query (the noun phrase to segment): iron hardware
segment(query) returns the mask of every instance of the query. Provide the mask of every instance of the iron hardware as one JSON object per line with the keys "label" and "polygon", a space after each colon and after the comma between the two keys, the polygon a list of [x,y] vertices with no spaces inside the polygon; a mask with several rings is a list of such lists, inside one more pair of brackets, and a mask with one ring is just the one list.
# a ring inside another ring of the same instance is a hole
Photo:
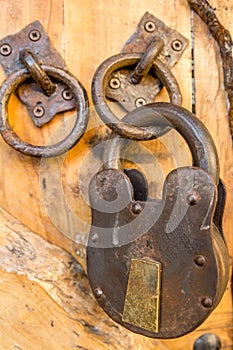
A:
{"label": "iron hardware", "polygon": [[89,191],[92,210],[92,226],[89,236],[87,251],[87,267],[90,284],[96,298],[103,309],[112,319],[134,332],[153,338],[170,338],[179,337],[195,329],[205,320],[218,304],[225,290],[228,281],[229,259],[221,225],[225,199],[224,188],[219,178],[219,164],[215,145],[208,131],[200,121],[184,108],[167,103],[155,103],[141,107],[130,113],[124,118],[124,122],[133,123],[137,126],[161,125],[161,116],[165,119],[164,126],[174,127],[185,139],[189,146],[193,160],[193,166],[178,168],[168,175],[164,184],[162,200],[135,200],[132,185],[129,178],[120,168],[119,160],[128,140],[122,140],[117,134],[113,137],[111,149],[106,150],[104,169],[97,174],[91,182]]}
{"label": "iron hardware", "polygon": [[[57,156],[67,151],[77,143],[84,133],[88,122],[88,99],[85,89],[75,77],[65,69],[65,65],[60,55],[51,44],[48,36],[39,22],[35,21],[23,29],[18,33],[8,36],[0,41],[0,62],[8,76],[0,88],[0,131],[3,138],[10,146],[26,155],[37,157],[52,157]],[[77,107],[77,117],[72,130],[64,139],[53,145],[43,146],[38,146],[27,143],[21,140],[11,128],[8,118],[8,104],[10,96],[15,91],[22,102],[25,103],[33,121],[36,126],[40,127],[52,120],[57,113],[63,112]],[[34,82],[30,81],[30,78],[34,78]]]}
{"label": "iron hardware", "polygon": [[97,70],[94,76],[92,86],[92,95],[96,110],[99,115],[104,122],[110,128],[123,136],[136,140],[148,140],[154,137],[156,132],[152,128],[148,127],[142,128],[127,124],[119,120],[107,104],[107,98],[116,101],[127,111],[131,111],[143,105],[154,102],[155,97],[164,85],[168,92],[171,102],[181,105],[182,98],[178,84],[170,69],[179,59],[187,46],[188,40],[176,31],[169,28],[162,22],[149,13],[145,13],[140,22],[136,31],[124,46],[122,53],[111,57],[102,63]]}

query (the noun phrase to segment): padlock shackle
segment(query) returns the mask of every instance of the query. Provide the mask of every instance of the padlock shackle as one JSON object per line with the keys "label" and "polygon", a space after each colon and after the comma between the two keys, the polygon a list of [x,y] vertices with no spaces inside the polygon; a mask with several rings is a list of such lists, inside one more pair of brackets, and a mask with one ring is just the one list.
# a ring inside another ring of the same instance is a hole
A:
{"label": "padlock shackle", "polygon": [[[127,114],[123,119],[124,122],[132,124],[136,126],[157,126],[159,121],[161,124],[161,118],[165,120],[163,122],[176,130],[181,134],[187,143],[191,152],[193,161],[193,165],[201,168],[209,173],[217,185],[219,180],[219,161],[217,151],[213,140],[209,132],[203,123],[189,111],[182,107],[171,103],[161,102],[157,103],[154,103],[143,106]],[[111,149],[107,149],[104,156],[105,158],[105,168],[119,168],[119,159],[121,158],[122,142],[122,136],[116,135],[112,141],[111,145]]]}

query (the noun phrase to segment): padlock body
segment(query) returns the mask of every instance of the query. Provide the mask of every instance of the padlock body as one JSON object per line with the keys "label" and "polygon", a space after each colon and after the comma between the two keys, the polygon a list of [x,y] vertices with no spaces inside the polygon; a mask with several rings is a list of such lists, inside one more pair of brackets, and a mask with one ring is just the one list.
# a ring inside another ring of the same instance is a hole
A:
{"label": "padlock body", "polygon": [[[93,291],[100,305],[111,318],[131,331],[155,338],[172,338],[181,336],[191,331],[200,325],[214,309],[220,300],[227,284],[229,267],[227,249],[221,234],[213,222],[213,217],[217,200],[216,195],[217,191],[216,186],[211,177],[203,169],[192,167],[183,167],[175,170],[169,174],[164,185],[163,197],[162,201],[135,202],[132,197],[132,189],[126,175],[118,170],[104,170],[96,175],[90,185],[90,197],[92,208],[92,227],[89,237],[87,252],[87,264],[89,281]],[[122,198],[122,206],[117,202],[117,198]],[[117,210],[113,211],[115,203]]]}

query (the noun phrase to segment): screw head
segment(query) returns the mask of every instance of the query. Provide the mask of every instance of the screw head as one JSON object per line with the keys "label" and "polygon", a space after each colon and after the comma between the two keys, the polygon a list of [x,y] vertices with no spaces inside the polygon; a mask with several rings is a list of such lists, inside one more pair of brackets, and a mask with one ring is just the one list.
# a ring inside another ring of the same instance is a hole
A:
{"label": "screw head", "polygon": [[11,46],[9,44],[5,43],[6,44],[2,44],[0,48],[0,54],[3,56],[7,56],[11,54],[12,50]]}
{"label": "screw head", "polygon": [[211,297],[204,297],[202,300],[202,305],[207,308],[208,308],[212,307],[213,303],[213,301]]}
{"label": "screw head", "polygon": [[140,214],[142,210],[142,207],[140,203],[134,203],[132,207],[132,212],[135,214]]}
{"label": "screw head", "polygon": [[175,51],[181,51],[183,47],[183,44],[181,40],[177,39],[173,41],[172,44],[172,49]]}
{"label": "screw head", "polygon": [[144,26],[145,30],[150,33],[154,32],[155,30],[155,23],[152,21],[147,21]]}
{"label": "screw head", "polygon": [[34,29],[30,31],[28,36],[30,37],[28,38],[32,41],[37,41],[41,38],[41,34],[39,30],[35,29]]}
{"label": "screw head", "polygon": [[204,266],[204,265],[206,262],[206,258],[204,256],[200,255],[198,255],[195,259],[195,261],[194,259],[196,265],[200,267]]}
{"label": "screw head", "polygon": [[95,289],[94,292],[95,297],[99,299],[103,294],[103,292],[100,287],[99,287]]}
{"label": "screw head", "polygon": [[40,118],[44,115],[45,111],[44,107],[41,105],[36,105],[33,109],[33,114],[36,118]]}
{"label": "screw head", "polygon": [[121,84],[120,80],[118,78],[114,77],[110,79],[109,85],[112,89],[116,89],[120,88]]}
{"label": "screw head", "polygon": [[146,100],[144,98],[140,97],[138,98],[137,98],[135,102],[135,106],[138,108],[146,104]]}
{"label": "screw head", "polygon": [[66,89],[62,91],[62,96],[64,99],[65,100],[70,101],[68,100],[72,100],[74,96],[73,95],[69,89]]}

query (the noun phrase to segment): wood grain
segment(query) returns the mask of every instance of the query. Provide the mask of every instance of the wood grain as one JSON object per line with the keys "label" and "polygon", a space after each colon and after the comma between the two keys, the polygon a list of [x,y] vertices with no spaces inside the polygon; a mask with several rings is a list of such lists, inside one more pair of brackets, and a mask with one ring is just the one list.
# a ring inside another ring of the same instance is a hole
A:
{"label": "wood grain", "polygon": [[[0,214],[1,221],[0,228],[0,278],[1,332],[1,348],[8,349],[36,349],[71,349],[75,348],[84,349],[111,349],[120,350],[126,346],[130,349],[146,349],[151,350],[155,348],[163,350],[167,347],[158,341],[136,335],[132,337],[131,333],[108,318],[96,302],[91,292],[86,275],[81,267],[72,256],[60,248],[50,244],[32,232],[25,226],[1,209]],[[5,336],[11,333],[11,337]]]}
{"label": "wood grain", "polygon": [[[125,42],[135,30],[138,22],[146,10],[151,12],[182,33],[190,38],[188,6],[184,0],[177,9],[176,1],[169,1],[155,9],[154,1],[147,1],[146,9],[142,6],[140,1],[121,1],[115,2],[110,6],[106,6],[105,1],[73,1],[69,0],[64,2],[44,1],[25,1],[24,5],[4,2],[2,6],[7,19],[10,12],[14,24],[12,28],[2,23],[0,27],[0,33],[1,37],[18,30],[32,20],[39,19],[48,32],[54,45],[64,57],[70,70],[85,86],[90,97],[91,80],[96,69],[100,63],[111,55],[119,53]],[[81,167],[85,157],[90,153],[90,149],[102,139],[105,132],[99,130],[100,120],[94,113],[93,106],[87,134],[73,150],[69,152],[65,160],[61,157],[41,164],[40,160],[30,158],[17,153],[0,140],[2,164],[7,163],[7,167],[1,169],[0,205],[40,235],[52,242],[72,252],[71,241],[75,241],[77,232],[81,238],[88,233],[90,221],[90,210],[84,198],[88,195],[80,191],[78,174],[85,179],[89,174]],[[46,144],[59,126],[63,136],[70,124],[65,117],[59,116],[51,123],[41,129],[36,128],[30,120],[24,107],[13,97],[10,106],[11,123],[18,134],[22,139],[39,144]],[[190,107],[191,86],[190,71],[190,50],[186,50],[182,58],[173,71],[180,83],[184,98],[185,107]],[[44,178],[44,168],[46,173],[51,169],[51,176],[47,184]],[[21,17],[11,14],[20,12],[24,8],[25,16]],[[181,13],[184,21],[177,21],[177,13]],[[56,189],[61,181],[60,193]],[[167,6],[173,10],[166,11]],[[186,79],[178,79],[184,75]],[[121,10],[121,17],[117,15]],[[15,182],[16,177],[21,180]],[[14,169],[14,173],[9,169]]]}
{"label": "wood grain", "polygon": [[[220,53],[219,49],[208,30],[207,26],[194,14],[195,46],[194,52],[195,70],[196,114],[206,125],[213,137],[219,154],[220,164],[221,176],[227,187],[227,201],[224,219],[224,227],[230,251],[232,258],[233,252],[233,241],[232,210],[233,188],[232,186],[233,166],[232,162],[233,158],[232,145],[228,123],[226,96],[224,88],[222,65]],[[213,7],[217,8],[217,14],[220,20],[229,30],[233,31],[233,26],[231,22],[231,14],[232,4],[228,1],[220,1],[222,2],[213,1]]]}
{"label": "wood grain", "polygon": [[[131,36],[144,13],[148,11],[191,40],[191,30],[190,11],[186,0],[169,0],[165,1],[147,0],[143,2],[136,0],[100,1],[86,0],[24,0],[20,2],[0,0],[2,20],[0,24],[0,38],[15,32],[38,18],[46,29],[54,45],[64,58],[69,69],[84,85],[90,98],[90,119],[87,132],[81,140],[67,155],[48,160],[33,159],[20,154],[12,149],[0,139],[0,206],[14,217],[8,216],[4,211],[0,211],[1,234],[0,260],[5,256],[12,257],[7,263],[1,264],[0,307],[3,312],[0,319],[0,348],[25,350],[34,349],[134,349],[152,349],[191,350],[195,339],[205,332],[214,332],[221,337],[223,349],[232,349],[232,296],[230,283],[222,301],[210,318],[196,331],[179,339],[167,341],[155,341],[132,334],[112,322],[98,307],[92,296],[85,276],[81,272],[74,276],[69,267],[69,261],[74,262],[72,255],[85,267],[85,242],[89,231],[90,215],[87,192],[89,180],[101,163],[102,144],[108,132],[95,112],[91,100],[91,83],[94,72],[100,63],[111,55],[119,53],[126,40]],[[232,236],[233,164],[232,146],[226,112],[226,98],[223,85],[221,59],[218,48],[200,19],[194,16],[195,43],[195,81],[196,113],[209,129],[216,143],[221,163],[221,175],[227,186],[227,205],[224,217],[224,229],[231,256],[233,252]],[[13,95],[9,108],[10,120],[14,129],[23,140],[39,144],[46,144],[53,139],[65,136],[74,121],[73,112],[57,116],[53,122],[39,130],[34,126],[25,109]],[[151,168],[146,165],[152,193],[159,195],[164,177],[173,167],[190,163],[189,154],[175,136],[144,144],[160,162],[160,166]],[[173,69],[181,88],[184,106],[191,110],[192,77],[191,72],[191,45]],[[232,15],[233,0],[211,0],[222,23],[233,33]],[[24,238],[30,241],[36,253],[35,261],[12,254],[9,242],[22,252]],[[41,271],[51,280],[46,282],[40,275]],[[167,100],[166,93],[161,93],[158,99]],[[30,267],[33,271],[35,281],[31,282]],[[5,74],[1,70],[0,81],[4,80]],[[23,276],[17,274],[20,266]],[[64,266],[56,271],[55,266]],[[154,168],[157,172],[157,178],[153,172]],[[21,221],[20,225],[13,217]],[[102,331],[96,333],[95,328]],[[11,337],[5,336],[11,332]]]}

